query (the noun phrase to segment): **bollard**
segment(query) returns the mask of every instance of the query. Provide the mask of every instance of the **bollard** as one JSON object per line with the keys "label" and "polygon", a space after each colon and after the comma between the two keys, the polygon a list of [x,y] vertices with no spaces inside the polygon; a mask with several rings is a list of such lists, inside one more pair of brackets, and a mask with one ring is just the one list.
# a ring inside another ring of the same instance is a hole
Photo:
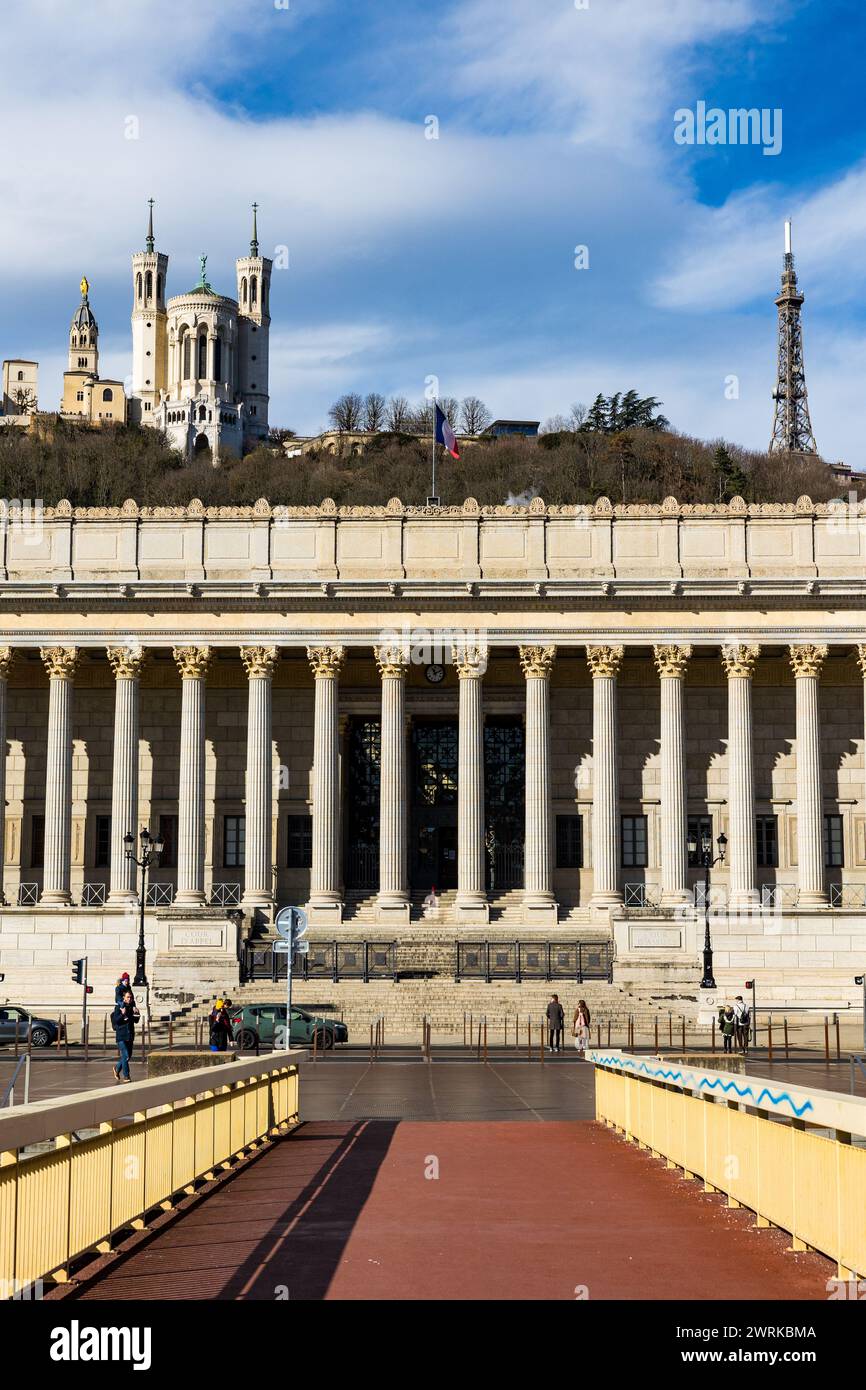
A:
{"label": "bollard", "polygon": [[[69,1040],[66,1014],[64,1012],[63,1019],[63,1026],[65,1050],[65,1055],[68,1060],[69,1054]],[[28,1039],[28,1046],[29,1044],[29,1037]]]}
{"label": "bollard", "polygon": [[[103,1055],[106,1051],[107,1041],[107,1014],[103,1013],[103,1039],[102,1043]],[[59,1039],[59,1032],[58,1037]]]}
{"label": "bollard", "polygon": [[[32,1017],[28,1017],[27,1049],[28,1055],[32,1055]],[[67,1056],[68,1054],[68,1045],[67,1047]]]}
{"label": "bollard", "polygon": [[370,1064],[372,1065],[374,1061],[374,1028],[371,1020],[370,1027]]}
{"label": "bollard", "polygon": [[767,1045],[768,1053],[767,1057],[768,1063],[772,1063],[773,1057],[772,1023],[772,1018],[769,1015],[767,1020],[768,1040]]}
{"label": "bollard", "polygon": [[168,1038],[168,1050],[173,1051],[173,1014],[169,1013]]}
{"label": "bollard", "polygon": [[89,1060],[89,1042],[90,1022],[89,1018],[84,1027],[84,1036],[83,1040],[84,1052],[84,1058],[86,1064]]}
{"label": "bollard", "polygon": [[607,1024],[607,1047],[610,1048],[611,1044],[611,1021],[608,1017]]}
{"label": "bollard", "polygon": [[656,1015],[654,1022],[654,1048],[657,1053],[659,1046],[658,1031],[658,1018]]}
{"label": "bollard", "polygon": [[714,1014],[712,1021],[711,1038],[711,1049],[714,1054],[716,1050],[716,1018]]}
{"label": "bollard", "polygon": [[597,1047],[601,1049],[601,1026],[600,1021],[597,1021]]}
{"label": "bollard", "polygon": [[669,1012],[669,1046],[673,1047],[672,1026],[672,1014],[673,1013]]}
{"label": "bollard", "polygon": [[466,1047],[466,1013],[464,1009],[463,1016],[463,1046]]}
{"label": "bollard", "polygon": [[487,1025],[486,1015],[484,1021],[484,1063],[486,1064],[488,1060],[488,1048]]}
{"label": "bollard", "polygon": [[686,1048],[686,1021],[683,1015],[681,1019],[682,1031],[682,1050],[685,1054]]}
{"label": "bollard", "polygon": [[312,1059],[314,1063],[318,1060],[318,1029],[314,1029],[313,1036],[313,1046]]}
{"label": "bollard", "polygon": [[539,1059],[542,1066],[544,1065],[545,1059],[545,1029],[544,1020],[542,1019],[540,1026],[540,1048]]}
{"label": "bollard", "polygon": [[787,1016],[783,1019],[784,1039],[784,1048],[786,1061],[789,1060],[789,1045],[788,1022]]}
{"label": "bollard", "polygon": [[528,1061],[532,1060],[531,1026],[531,1015],[528,1015],[527,1022],[527,1035]]}
{"label": "bollard", "polygon": [[838,1013],[834,1015],[835,1021],[836,1049],[836,1059],[841,1061],[840,1034],[840,1021]]}
{"label": "bollard", "polygon": [[825,1054],[825,1062],[829,1062],[830,1058],[829,1041],[829,1020],[825,1015],[824,1024]]}
{"label": "bollard", "polygon": [[469,1044],[471,1049],[474,1033],[474,1018],[472,1013],[470,1011],[469,1020]]}

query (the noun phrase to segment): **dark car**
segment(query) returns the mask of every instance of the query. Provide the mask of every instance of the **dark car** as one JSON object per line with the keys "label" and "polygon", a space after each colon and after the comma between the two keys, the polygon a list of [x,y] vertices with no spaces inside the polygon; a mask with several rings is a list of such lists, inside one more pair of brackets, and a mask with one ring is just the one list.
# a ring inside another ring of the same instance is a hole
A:
{"label": "dark car", "polygon": [[48,1047],[57,1040],[59,1030],[57,1022],[32,1015],[23,1007],[7,1004],[0,1007],[0,1044],[15,1041],[16,1033],[20,1042],[26,1043],[29,1034],[34,1047]]}
{"label": "dark car", "polygon": [[[286,1017],[286,1003],[255,1003],[231,1008],[231,1020],[236,1042],[241,1049],[250,1050],[259,1043],[270,1045],[274,1042],[277,1029],[284,1030]],[[290,1042],[294,1045],[311,1045],[315,1036],[317,1048],[331,1049],[336,1043],[347,1043],[349,1030],[341,1021],[312,1014],[293,1005]]]}

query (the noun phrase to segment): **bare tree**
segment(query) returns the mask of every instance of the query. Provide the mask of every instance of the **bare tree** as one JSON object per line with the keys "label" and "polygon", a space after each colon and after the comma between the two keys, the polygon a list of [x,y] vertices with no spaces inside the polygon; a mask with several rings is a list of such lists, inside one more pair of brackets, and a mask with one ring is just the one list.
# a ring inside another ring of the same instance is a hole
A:
{"label": "bare tree", "polygon": [[568,432],[572,431],[572,425],[571,418],[560,413],[547,418],[540,427],[539,433],[543,435]]}
{"label": "bare tree", "polygon": [[475,436],[483,432],[492,422],[492,417],[484,402],[474,396],[468,396],[462,400],[461,409],[461,422],[463,430],[467,435]]}
{"label": "bare tree", "polygon": [[393,432],[402,433],[408,429],[410,422],[410,404],[405,396],[393,396],[388,401],[385,412],[385,419],[388,429]]}
{"label": "bare tree", "polygon": [[428,434],[432,432],[434,415],[433,402],[425,398],[412,408],[410,417],[412,430],[416,433],[423,434]]}
{"label": "bare tree", "polygon": [[383,427],[385,420],[386,403],[384,397],[376,392],[369,392],[365,398],[364,403],[363,423],[366,430],[373,433],[379,432]]}
{"label": "bare tree", "polygon": [[37,397],[35,391],[27,387],[18,387],[14,393],[14,399],[20,414],[31,414],[37,407]]}
{"label": "bare tree", "polygon": [[444,397],[437,401],[453,430],[457,431],[460,414],[460,404],[455,397]]}
{"label": "bare tree", "polygon": [[364,401],[359,393],[348,393],[341,396],[329,409],[328,414],[334,428],[342,432],[352,432],[357,431],[361,428],[364,415]]}

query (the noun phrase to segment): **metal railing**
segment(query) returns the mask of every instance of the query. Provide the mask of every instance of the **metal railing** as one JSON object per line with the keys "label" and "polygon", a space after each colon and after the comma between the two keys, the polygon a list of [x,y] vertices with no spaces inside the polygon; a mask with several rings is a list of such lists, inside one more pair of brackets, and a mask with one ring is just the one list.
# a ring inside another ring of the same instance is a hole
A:
{"label": "metal railing", "polygon": [[[342,980],[359,980],[365,982],[375,979],[397,979],[397,942],[373,942],[362,940],[357,942],[312,942],[306,955],[294,957],[293,974],[304,980],[326,979],[335,982]],[[242,977],[244,981],[267,980],[274,982],[285,980],[287,971],[287,958],[285,954],[274,952],[272,944],[260,944],[245,942],[241,957]]]}
{"label": "metal railing", "polygon": [[761,907],[775,909],[796,907],[800,890],[795,884],[764,884],[761,888]]}
{"label": "metal railing", "polygon": [[379,851],[378,846],[352,844],[348,847],[346,857],[346,886],[353,890],[364,890],[377,891],[379,886]]}
{"label": "metal railing", "polygon": [[18,884],[17,903],[18,907],[29,907],[38,905],[39,891],[39,887],[38,883],[22,883]]}
{"label": "metal railing", "polygon": [[84,885],[82,892],[81,905],[85,907],[104,906],[106,898],[106,885],[103,883],[89,883]]}
{"label": "metal railing", "polygon": [[613,965],[613,946],[609,940],[600,941],[492,942],[456,942],[455,980],[482,980],[486,982],[498,979],[520,982],[524,980],[568,980],[580,983],[586,980],[611,981]]}
{"label": "metal railing", "polygon": [[147,890],[147,906],[154,907],[160,907],[171,906],[174,896],[174,885],[170,883],[150,883]]}
{"label": "metal railing", "polygon": [[497,843],[488,855],[489,885],[491,892],[522,886],[524,882],[524,844],[518,841],[507,843]]}
{"label": "metal railing", "polygon": [[240,905],[241,899],[241,883],[222,882],[212,884],[210,900],[210,906],[229,907],[235,907]]}
{"label": "metal railing", "polygon": [[830,884],[830,907],[835,908],[866,908],[866,884]]}
{"label": "metal railing", "polygon": [[[683,1172],[684,1177],[703,1179],[706,1190],[726,1194],[734,1203],[756,1213],[758,1227],[777,1227],[792,1234],[794,1250],[815,1249],[837,1262],[839,1280],[866,1275],[866,1227],[862,1219],[862,1195],[866,1181],[866,1150],[859,1141],[866,1139],[866,1099],[770,1079],[752,1072],[734,1074],[691,1066],[680,1073],[665,1061],[596,1048],[586,1054],[596,1067],[596,1118]],[[736,1164],[729,1163],[731,1153],[739,1156]]]}
{"label": "metal railing", "polygon": [[29,1049],[18,1060],[14,1069],[12,1077],[5,1091],[0,1099],[0,1109],[15,1107],[15,1088],[19,1074],[23,1067],[24,1073],[24,1090],[23,1103],[28,1105],[30,1096],[31,1058]]}

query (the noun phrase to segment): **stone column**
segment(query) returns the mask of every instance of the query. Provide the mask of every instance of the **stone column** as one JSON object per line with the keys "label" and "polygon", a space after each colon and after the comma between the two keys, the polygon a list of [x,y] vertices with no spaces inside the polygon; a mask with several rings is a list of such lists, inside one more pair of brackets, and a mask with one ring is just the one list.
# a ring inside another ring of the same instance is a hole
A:
{"label": "stone column", "polygon": [[340,831],[341,822],[339,724],[339,675],[346,655],[343,647],[321,647],[306,649],[315,680],[314,743],[312,778],[312,864],[309,906],[311,922],[338,926],[342,920]]}
{"label": "stone column", "polygon": [[458,788],[458,885],[455,916],[458,923],[488,923],[489,917],[485,880],[485,841],[484,736],[482,694],[482,681],[487,662],[487,648],[466,645],[454,648],[453,657],[459,680]]}
{"label": "stone column", "polygon": [[407,854],[407,819],[406,702],[405,694],[408,657],[400,646],[379,646],[373,650],[382,682],[381,705],[381,721],[379,891],[377,907],[381,918],[399,925],[409,925],[409,904]]}
{"label": "stone column", "polygon": [[617,677],[624,654],[623,646],[587,646],[587,658],[593,679],[593,889],[591,903],[593,907],[617,907],[623,901],[618,879],[620,834],[619,815],[617,735]]}
{"label": "stone column", "polygon": [[139,714],[140,676],[145,657],[140,648],[117,646],[107,648],[107,656],[115,677],[115,707],[113,752],[109,902],[121,904],[137,901],[137,865],[127,858],[124,837],[128,831],[135,837],[134,853],[138,855],[139,767]]}
{"label": "stone column", "polygon": [[675,906],[688,899],[687,812],[684,739],[684,681],[687,665],[692,653],[692,646],[658,645],[654,647],[654,657],[660,680],[661,822],[661,902],[663,906]]}
{"label": "stone column", "polygon": [[524,646],[518,650],[526,682],[524,894],[523,903],[527,925],[555,926],[558,919],[558,908],[552,888],[552,827],[550,749],[550,677],[556,654],[556,647]]}
{"label": "stone column", "polygon": [[5,904],[4,885],[5,851],[6,768],[7,714],[7,697],[8,675],[15,656],[14,649],[4,645],[0,650],[0,905]]}
{"label": "stone column", "polygon": [[821,907],[827,904],[824,848],[823,793],[820,746],[819,699],[818,683],[823,663],[828,653],[827,645],[790,645],[789,654],[796,685],[796,767],[798,872],[799,882],[798,905],[802,907]]}
{"label": "stone column", "polygon": [[41,650],[40,654],[49,676],[49,700],[43,882],[41,903],[70,905],[72,774],[72,707],[74,674],[78,658],[78,649],[74,647],[54,647]]}
{"label": "stone column", "polygon": [[182,678],[178,836],[178,859],[176,904],[190,906],[205,905],[204,876],[205,836],[204,802],[205,798],[205,713],[206,675],[211,656],[211,647],[176,647],[173,654]]}
{"label": "stone column", "polygon": [[240,655],[248,677],[248,705],[245,825],[245,866],[243,904],[246,910],[269,909],[274,903],[272,835],[273,814],[272,717],[272,676],[279,655],[277,646],[241,647]]}
{"label": "stone column", "polygon": [[738,644],[722,646],[721,657],[728,679],[728,796],[729,830],[727,857],[729,876],[729,906],[734,911],[758,902],[756,882],[756,845],[752,705],[752,681],[755,665],[760,653],[759,645]]}

